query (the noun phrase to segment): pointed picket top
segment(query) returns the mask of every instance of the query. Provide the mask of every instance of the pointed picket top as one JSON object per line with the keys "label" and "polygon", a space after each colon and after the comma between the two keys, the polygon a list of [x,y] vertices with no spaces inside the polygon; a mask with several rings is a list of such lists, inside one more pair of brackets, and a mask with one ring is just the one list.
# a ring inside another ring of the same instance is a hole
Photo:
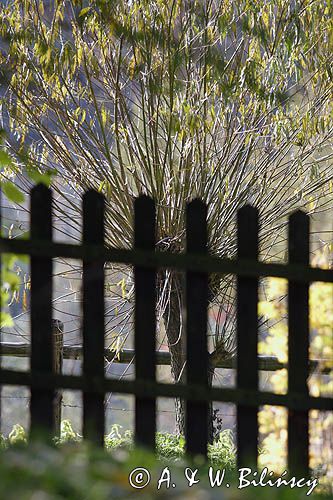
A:
{"label": "pointed picket top", "polygon": [[99,243],[103,242],[104,234],[104,224],[105,202],[104,195],[93,189],[90,189],[85,192],[82,199],[83,213],[83,241],[91,243]]}
{"label": "pointed picket top", "polygon": [[248,230],[252,230],[257,228],[258,224],[259,215],[259,211],[258,208],[252,205],[248,204],[246,204],[239,209],[237,213],[237,219],[238,225],[241,224],[245,227],[248,226]]}
{"label": "pointed picket top", "polygon": [[44,238],[51,239],[52,235],[52,191],[44,184],[40,183],[32,188],[31,192],[30,203],[31,236],[34,238]]}
{"label": "pointed picket top", "polygon": [[239,209],[237,213],[237,217],[238,221],[242,222],[245,224],[247,220],[250,223],[252,223],[259,218],[259,213],[258,208],[250,204],[246,204]]}
{"label": "pointed picket top", "polygon": [[52,190],[45,185],[46,184],[40,183],[36,185],[31,189],[31,206],[33,205],[40,206],[41,209],[43,209],[43,204],[45,203],[49,203],[52,198]]}
{"label": "pointed picket top", "polygon": [[291,214],[289,218],[288,233],[288,245],[289,261],[297,262],[301,263],[308,264],[309,256],[309,240],[310,218],[303,210],[297,210]]}
{"label": "pointed picket top", "polygon": [[240,208],[237,213],[237,230],[238,252],[238,258],[249,258],[248,250],[250,245],[252,251],[252,255],[256,255],[258,252],[258,243],[259,221],[259,212],[257,208],[249,204],[247,204]]}
{"label": "pointed picket top", "polygon": [[82,199],[83,203],[93,204],[97,205],[99,204],[103,206],[105,202],[105,198],[103,194],[99,192],[94,189],[88,189],[83,195]]}
{"label": "pointed picket top", "polygon": [[304,231],[307,231],[309,224],[310,219],[306,212],[302,210],[296,210],[290,215],[289,220],[289,226],[293,228],[293,231],[295,231],[304,237]]}
{"label": "pointed picket top", "polygon": [[155,245],[155,220],[156,216],[155,211],[155,203],[153,199],[146,195],[139,195],[134,201],[134,246],[143,249],[152,249]]}
{"label": "pointed picket top", "polygon": [[289,218],[291,219],[294,218],[304,218],[302,219],[308,218],[308,217],[307,213],[304,210],[298,209],[294,211],[293,211],[290,216]]}
{"label": "pointed picket top", "polygon": [[134,203],[134,209],[137,210],[144,211],[148,213],[152,214],[155,209],[155,203],[153,199],[149,196],[144,194],[142,194],[135,198]]}
{"label": "pointed picket top", "polygon": [[31,190],[31,195],[37,196],[37,194],[40,194],[42,196],[46,196],[46,193],[51,193],[51,189],[48,187],[43,183],[37,183]]}
{"label": "pointed picket top", "polygon": [[192,252],[200,252],[205,251],[207,244],[207,204],[197,197],[187,204],[186,209],[186,229],[187,251]]}
{"label": "pointed picket top", "polygon": [[306,239],[306,233],[308,232],[309,228],[310,217],[306,213],[305,211],[299,209],[291,213],[289,217],[289,225],[290,231],[292,231],[295,237],[299,238],[303,240]]}
{"label": "pointed picket top", "polygon": [[200,209],[199,207],[206,207],[206,203],[200,198],[195,198],[193,199],[187,203],[188,208],[189,207],[193,207],[193,211],[195,209]]}

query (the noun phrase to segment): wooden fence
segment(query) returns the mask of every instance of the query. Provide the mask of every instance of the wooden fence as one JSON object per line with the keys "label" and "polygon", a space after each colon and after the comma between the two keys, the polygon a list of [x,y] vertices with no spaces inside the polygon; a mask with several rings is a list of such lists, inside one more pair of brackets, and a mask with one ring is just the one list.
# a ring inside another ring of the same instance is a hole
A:
{"label": "wooden fence", "polygon": [[[209,401],[231,402],[237,405],[237,453],[239,466],[257,463],[258,407],[262,405],[280,405],[288,408],[288,466],[291,473],[308,473],[309,451],[308,413],[310,409],[333,410],[333,399],[309,396],[307,381],[309,370],[309,284],[314,281],[333,282],[333,271],[309,267],[309,219],[302,211],[295,212],[289,219],[289,265],[258,262],[258,214],[255,208],[246,206],[239,210],[237,217],[238,252],[235,260],[216,258],[207,254],[207,209],[203,202],[195,200],[188,204],[186,212],[186,254],[178,255],[155,251],[155,203],[144,195],[134,201],[134,246],[131,250],[106,248],[104,244],[104,198],[99,194],[90,190],[83,196],[83,240],[81,245],[56,243],[52,241],[52,192],[43,186],[38,186],[31,191],[31,239],[25,240],[0,238],[0,252],[31,255],[31,367],[29,372],[0,369],[0,384],[29,386],[31,390],[30,407],[31,435],[36,436],[41,429],[50,440],[54,431],[54,400],[57,389],[81,390],[83,394],[83,436],[102,446],[104,434],[104,398],[107,391],[135,395],[135,435],[137,443],[153,448],[155,443],[157,397],[182,398],[186,401],[186,449],[189,454],[207,454],[207,418]],[[106,379],[104,372],[104,262],[111,262],[134,265],[135,295],[135,363],[136,377],[134,381]],[[155,377],[155,332],[156,328],[155,307],[155,281],[157,268],[173,268],[186,271],[187,384],[169,384],[157,383]],[[258,280],[266,275],[288,279],[288,394],[282,395],[258,390],[257,319]],[[56,374],[52,328],[52,261],[54,257],[75,258],[83,261],[83,376]],[[237,388],[208,387],[207,320],[208,276],[211,272],[237,275]]]}
{"label": "wooden fence", "polygon": [[[63,323],[56,319],[52,321],[55,373],[62,373],[63,360],[82,360],[83,356],[83,349],[82,345],[76,344],[64,344],[64,336]],[[29,342],[0,342],[1,357],[30,358],[31,346]],[[135,349],[124,348],[120,351],[115,352],[113,348],[104,348],[104,360],[111,363],[128,364],[135,362]],[[288,368],[288,363],[282,362],[275,356],[258,355],[258,370],[272,372]],[[53,407],[54,415],[54,434],[60,437],[61,427],[62,404],[63,402],[62,391],[58,390],[55,398]],[[332,369],[328,359],[314,359],[309,361],[309,375],[315,372],[323,375],[331,373]],[[156,366],[170,366],[171,362],[170,352],[166,351],[158,350],[155,353],[155,362]],[[233,356],[226,359],[222,359],[213,367],[233,370],[237,369],[237,357]]]}

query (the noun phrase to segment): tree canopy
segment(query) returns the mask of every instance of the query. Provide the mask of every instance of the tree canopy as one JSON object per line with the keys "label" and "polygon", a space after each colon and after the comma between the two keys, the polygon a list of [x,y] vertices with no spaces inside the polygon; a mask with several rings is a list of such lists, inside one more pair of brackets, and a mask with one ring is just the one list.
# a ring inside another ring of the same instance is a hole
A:
{"label": "tree canopy", "polygon": [[[9,0],[0,11],[3,126],[10,131],[6,145],[15,165],[15,171],[25,185],[40,179],[48,182],[54,172],[76,195],[93,186],[104,194],[107,201],[106,238],[109,245],[129,247],[133,237],[133,198],[141,193],[153,196],[157,206],[157,248],[180,252],[185,248],[184,213],[186,203],[197,196],[208,203],[209,250],[215,255],[233,257],[236,249],[235,218],[237,210],[247,202],[259,207],[261,218],[260,248],[262,259],[279,258],[275,245],[283,242],[286,217],[293,209],[301,207],[311,213],[329,208],[333,185],[332,152],[332,6],[330,1],[205,0],[135,0],[55,1]],[[181,283],[176,273],[166,273],[160,275],[158,311],[165,324],[172,357],[182,360],[173,375],[179,380],[184,354],[180,343],[178,353],[173,341],[181,338]],[[212,276],[211,281],[211,303],[217,302],[227,315],[224,325],[217,325],[213,334],[216,358],[234,352],[233,279]],[[81,209],[59,185],[55,186],[74,212]],[[66,216],[64,206],[58,201],[56,209],[61,217]]]}

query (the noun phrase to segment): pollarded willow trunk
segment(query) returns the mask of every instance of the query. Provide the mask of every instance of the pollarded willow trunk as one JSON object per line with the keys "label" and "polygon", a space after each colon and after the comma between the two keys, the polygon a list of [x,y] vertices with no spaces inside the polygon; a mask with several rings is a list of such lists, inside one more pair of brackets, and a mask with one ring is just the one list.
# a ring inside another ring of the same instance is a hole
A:
{"label": "pollarded willow trunk", "polygon": [[[181,286],[181,279],[175,273],[172,278],[173,282],[171,287],[169,303],[163,318],[167,337],[171,360],[171,371],[173,379],[175,383],[186,384],[186,343],[185,330],[182,326],[181,316],[182,312],[182,306],[184,303],[184,290]],[[185,402],[177,398],[175,400],[176,434],[185,436]],[[213,403],[210,401],[208,417],[208,439],[211,444],[214,436],[213,421]],[[212,384],[214,369],[211,367],[208,374],[208,382],[211,387]]]}
{"label": "pollarded willow trunk", "polygon": [[[171,373],[175,383],[185,383],[186,377],[184,366],[186,359],[186,348],[185,333],[181,319],[183,299],[183,291],[180,286],[180,280],[178,276],[173,275],[169,302],[163,318],[167,337],[171,360]],[[185,405],[183,400],[175,398],[176,433],[180,435],[185,435]]]}

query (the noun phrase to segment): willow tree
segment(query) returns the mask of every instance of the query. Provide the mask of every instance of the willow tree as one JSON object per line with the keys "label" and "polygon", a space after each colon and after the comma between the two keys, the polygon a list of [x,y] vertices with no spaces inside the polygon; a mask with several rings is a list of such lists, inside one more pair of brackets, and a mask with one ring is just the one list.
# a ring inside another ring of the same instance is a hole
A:
{"label": "willow tree", "polygon": [[[199,197],[208,204],[209,251],[215,256],[234,257],[236,249],[235,214],[241,206],[248,202],[259,208],[261,219],[260,250],[263,261],[278,257],[274,245],[283,242],[286,217],[293,209],[301,207],[308,211],[325,210],[333,177],[330,153],[323,153],[332,140],[332,111],[330,107],[332,47],[330,2],[298,1],[232,0],[134,0],[56,1],[10,0],[1,10],[1,30],[4,48],[1,57],[6,88],[2,117],[12,133],[6,145],[16,162],[16,175],[27,174],[32,180],[41,173],[56,169],[59,179],[79,197],[85,189],[93,187],[104,194],[107,202],[106,239],[108,245],[131,247],[133,231],[133,200],[140,192],[153,197],[157,208],[157,249],[181,253],[185,247],[184,210],[188,200]],[[181,275],[171,270],[158,273],[157,324],[164,327],[171,356],[171,370],[175,382],[183,382],[185,357],[182,309],[184,298]],[[211,327],[211,380],[217,363],[235,353],[234,283],[232,277],[211,275],[210,280],[210,307],[215,306],[225,320]],[[178,432],[184,431],[184,412],[181,402],[175,402]],[[71,204],[72,210],[81,210],[57,183],[59,194]],[[125,300],[132,299],[130,271],[127,276],[128,292]],[[109,278],[120,269],[115,266],[109,266]],[[58,200],[57,209],[64,216],[64,208]]]}

